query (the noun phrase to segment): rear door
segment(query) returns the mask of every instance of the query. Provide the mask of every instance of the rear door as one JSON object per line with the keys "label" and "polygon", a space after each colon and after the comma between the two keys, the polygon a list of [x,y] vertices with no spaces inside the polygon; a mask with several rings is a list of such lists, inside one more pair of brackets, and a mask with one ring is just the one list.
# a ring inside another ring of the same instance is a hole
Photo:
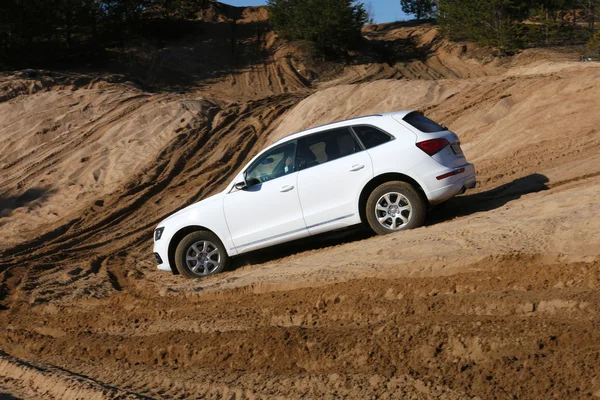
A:
{"label": "rear door", "polygon": [[368,153],[362,149],[350,128],[344,127],[314,134],[298,139],[297,161],[296,168],[299,172],[298,177],[298,191],[305,222],[309,233],[314,234],[358,223],[360,219],[358,207],[358,201],[361,190],[373,176],[373,168],[371,159]]}

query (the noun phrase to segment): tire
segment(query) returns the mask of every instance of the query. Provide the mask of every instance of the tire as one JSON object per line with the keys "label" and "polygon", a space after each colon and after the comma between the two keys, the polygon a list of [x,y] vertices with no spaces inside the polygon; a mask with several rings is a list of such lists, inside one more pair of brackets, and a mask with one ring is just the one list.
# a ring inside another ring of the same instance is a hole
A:
{"label": "tire", "polygon": [[426,213],[426,204],[422,197],[413,186],[406,182],[400,181],[390,181],[382,184],[373,190],[367,200],[365,214],[370,228],[376,233],[380,235],[384,235],[400,231],[419,227],[424,224]]}
{"label": "tire", "polygon": [[220,273],[229,265],[229,258],[225,249],[219,238],[211,232],[207,231],[197,231],[191,233],[184,237],[178,245],[175,252],[175,265],[180,274],[186,278],[195,279]]}

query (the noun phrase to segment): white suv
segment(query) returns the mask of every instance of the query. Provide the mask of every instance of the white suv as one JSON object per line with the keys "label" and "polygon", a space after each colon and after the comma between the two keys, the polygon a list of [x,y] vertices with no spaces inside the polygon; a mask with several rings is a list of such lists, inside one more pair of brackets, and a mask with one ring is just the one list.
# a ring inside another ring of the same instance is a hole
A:
{"label": "white suv", "polygon": [[414,110],[367,116],[322,126],[285,137],[258,154],[227,187],[223,192],[187,207],[162,221],[154,233],[154,250],[159,269],[195,278],[222,272],[231,257],[254,250],[320,233],[363,223],[380,235],[422,226],[428,207],[441,203],[475,186],[475,168],[465,160],[457,135]]}

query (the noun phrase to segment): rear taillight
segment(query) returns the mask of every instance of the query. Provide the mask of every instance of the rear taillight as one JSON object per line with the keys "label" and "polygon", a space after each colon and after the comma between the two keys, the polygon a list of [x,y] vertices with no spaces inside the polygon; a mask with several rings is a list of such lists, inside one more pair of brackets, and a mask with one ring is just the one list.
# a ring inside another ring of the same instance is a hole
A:
{"label": "rear taillight", "polygon": [[434,155],[450,144],[448,140],[444,138],[439,138],[437,139],[433,139],[420,142],[416,143],[416,146],[422,150],[430,156]]}

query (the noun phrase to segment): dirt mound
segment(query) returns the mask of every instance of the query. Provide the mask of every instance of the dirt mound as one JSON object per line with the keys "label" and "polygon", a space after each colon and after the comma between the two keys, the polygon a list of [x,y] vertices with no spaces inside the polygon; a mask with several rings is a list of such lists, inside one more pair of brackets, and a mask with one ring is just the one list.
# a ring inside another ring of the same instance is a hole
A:
{"label": "dirt mound", "polygon": [[[387,25],[366,28],[367,50],[358,53],[352,65],[317,68],[298,46],[281,43],[268,28],[263,8],[231,9],[204,16],[209,31],[162,50],[158,60],[180,60],[165,67],[191,81],[184,89],[149,90],[152,85],[129,81],[122,76],[26,71],[0,77],[0,222],[4,236],[0,251],[0,391],[31,398],[275,398],[587,398],[600,395],[598,318],[600,274],[599,232],[600,142],[598,106],[600,66],[572,62],[563,54],[530,50],[510,60],[495,60],[476,47],[442,41],[432,26]],[[300,241],[240,257],[228,273],[194,282],[156,271],[151,254],[153,227],[165,216],[221,189],[256,151],[284,135],[334,120],[407,108],[420,109],[456,130],[479,173],[477,188],[432,211],[424,228],[376,238],[363,231],[341,232]],[[237,50],[210,58],[209,50],[233,45]]]}
{"label": "dirt mound", "polygon": [[364,28],[363,32],[365,41],[362,49],[358,51],[353,62],[349,66],[345,67],[342,75],[322,85],[321,88],[336,86],[346,84],[353,84],[385,79],[419,79],[432,80],[452,78],[470,78],[498,74],[502,69],[495,58],[487,51],[472,44],[463,44],[459,45],[448,41],[440,36],[436,26],[429,24],[416,25],[409,23],[392,23],[394,24],[371,25]]}
{"label": "dirt mound", "polygon": [[[507,395],[525,398],[556,397],[583,398],[599,389],[596,381],[582,378],[579,372],[563,366],[572,363],[592,376],[598,372],[595,354],[599,337],[594,327],[598,308],[598,263],[552,263],[532,256],[491,257],[476,264],[467,264],[461,275],[430,273],[408,279],[366,279],[327,286],[264,294],[240,293],[219,300],[196,295],[141,296],[133,292],[117,296],[104,303],[37,307],[30,315],[16,314],[12,319],[14,326],[0,340],[2,347],[9,346],[17,356],[41,358],[80,375],[92,376],[125,390],[163,398],[198,396],[211,398],[334,397],[443,398],[493,398]],[[45,322],[31,330],[17,329],[35,317]]]}
{"label": "dirt mound", "polygon": [[270,25],[265,7],[232,7],[221,3],[200,13],[197,21],[188,21],[190,33],[165,45],[142,41],[125,49],[113,49],[114,69],[123,71],[151,90],[192,91],[225,103],[233,101],[242,102],[274,95],[304,91],[311,84],[298,72],[301,68],[301,61],[296,62],[291,55],[299,54],[301,59],[309,56],[284,42],[278,40]]}
{"label": "dirt mound", "polygon": [[387,24],[365,28],[363,43],[349,58],[346,63],[328,60],[314,55],[314,49],[306,43],[298,42],[290,43],[279,39],[268,22],[266,11],[263,7],[252,7],[231,18],[218,22],[203,22],[193,33],[162,48],[145,45],[134,46],[117,56],[120,61],[120,68],[150,87],[159,88],[165,85],[174,89],[194,87],[214,99],[243,101],[274,95],[296,92],[307,93],[311,90],[383,79],[428,79],[463,78],[493,75],[505,71],[500,62],[487,51],[471,44],[458,45],[441,38],[436,26],[429,24],[421,25]]}
{"label": "dirt mound", "polygon": [[[56,222],[82,212],[93,205],[103,208],[103,197],[121,189],[156,159],[169,142],[192,127],[206,125],[217,107],[203,98],[192,99],[174,95],[151,95],[132,88],[105,83],[81,88],[58,88],[0,103],[2,154],[0,158],[0,196],[2,204],[2,227],[13,234],[2,243],[6,246],[38,235]],[[37,81],[29,84],[36,87]]]}
{"label": "dirt mound", "polygon": [[[123,255],[142,248],[147,255],[149,232],[165,216],[208,195],[228,183],[229,177],[254,154],[254,146],[262,147],[266,142],[271,122],[299,100],[296,95],[282,96],[221,108],[202,98],[191,99],[180,95],[158,94],[154,95],[135,90],[123,92],[122,87],[109,87],[102,89],[55,90],[17,99],[0,104],[5,124],[0,130],[6,145],[2,161],[2,226],[13,240],[3,242],[3,272],[5,285],[13,288],[16,297],[33,303],[65,295],[103,297],[123,287],[118,278],[136,270],[112,270],[112,259],[116,253]],[[22,258],[36,263],[23,265]]]}

